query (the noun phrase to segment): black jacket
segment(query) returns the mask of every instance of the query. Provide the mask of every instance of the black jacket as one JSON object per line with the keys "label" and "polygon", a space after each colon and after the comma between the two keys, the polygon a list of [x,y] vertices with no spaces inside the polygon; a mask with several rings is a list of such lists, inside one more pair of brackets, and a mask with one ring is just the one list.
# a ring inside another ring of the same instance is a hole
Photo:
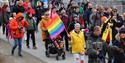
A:
{"label": "black jacket", "polygon": [[[113,43],[113,49],[112,47],[113,51],[114,61],[114,63],[125,63],[125,43],[124,45],[125,42],[120,42],[122,41],[115,40]],[[122,52],[122,50],[123,50],[123,51]]]}
{"label": "black jacket", "polygon": [[22,12],[22,14],[25,10],[23,6],[21,6],[17,5],[16,7],[15,5],[12,11],[13,12],[17,12],[15,13]]}
{"label": "black jacket", "polygon": [[36,16],[38,20],[41,20],[41,16],[44,15],[45,9],[45,8],[38,6],[37,6],[35,10],[36,12]]}

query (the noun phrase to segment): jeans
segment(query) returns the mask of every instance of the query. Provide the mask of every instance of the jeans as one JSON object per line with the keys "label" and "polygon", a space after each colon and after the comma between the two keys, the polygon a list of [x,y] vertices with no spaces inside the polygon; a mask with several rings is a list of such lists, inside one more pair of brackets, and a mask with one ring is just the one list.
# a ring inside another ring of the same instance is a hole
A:
{"label": "jeans", "polygon": [[18,54],[21,55],[22,45],[22,38],[17,38],[19,39],[14,39],[14,45],[12,49],[12,52],[13,54],[17,46],[19,46],[18,49]]}

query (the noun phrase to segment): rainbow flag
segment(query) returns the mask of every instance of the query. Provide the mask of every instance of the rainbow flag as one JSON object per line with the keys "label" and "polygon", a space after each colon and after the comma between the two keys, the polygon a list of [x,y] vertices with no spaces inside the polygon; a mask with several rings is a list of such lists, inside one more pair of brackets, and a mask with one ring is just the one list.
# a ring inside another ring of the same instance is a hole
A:
{"label": "rainbow flag", "polygon": [[65,27],[62,21],[57,13],[53,13],[55,14],[52,13],[52,16],[50,17],[52,17],[51,21],[47,24],[47,28],[50,35],[51,39],[56,38],[65,28]]}

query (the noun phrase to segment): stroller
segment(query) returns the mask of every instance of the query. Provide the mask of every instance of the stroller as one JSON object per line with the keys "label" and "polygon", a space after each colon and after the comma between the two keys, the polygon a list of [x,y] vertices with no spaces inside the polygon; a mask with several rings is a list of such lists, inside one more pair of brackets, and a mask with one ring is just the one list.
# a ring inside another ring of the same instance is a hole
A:
{"label": "stroller", "polygon": [[61,36],[56,37],[58,38],[51,40],[52,39],[47,40],[50,42],[47,44],[48,50],[45,51],[46,57],[50,57],[50,54],[56,54],[56,61],[57,59],[58,61],[61,56],[64,61],[65,57],[64,47],[64,43],[65,42],[61,41]]}

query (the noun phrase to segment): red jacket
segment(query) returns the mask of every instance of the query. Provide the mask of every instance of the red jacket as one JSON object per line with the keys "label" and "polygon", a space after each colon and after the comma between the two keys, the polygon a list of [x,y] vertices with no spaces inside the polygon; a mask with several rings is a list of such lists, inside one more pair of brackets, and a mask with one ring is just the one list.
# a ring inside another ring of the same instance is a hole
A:
{"label": "red jacket", "polygon": [[35,15],[36,13],[34,9],[32,8],[28,8],[30,9],[27,9],[26,13],[29,14]]}
{"label": "red jacket", "polygon": [[[9,26],[10,26],[11,31],[13,39],[14,38],[23,38],[24,34],[24,27],[28,27],[28,22],[23,20],[19,22],[20,21],[17,21],[18,18],[23,16],[23,14],[22,13],[18,13],[16,17],[16,19],[14,19],[11,21]],[[19,27],[23,27],[22,28],[20,31]]]}

